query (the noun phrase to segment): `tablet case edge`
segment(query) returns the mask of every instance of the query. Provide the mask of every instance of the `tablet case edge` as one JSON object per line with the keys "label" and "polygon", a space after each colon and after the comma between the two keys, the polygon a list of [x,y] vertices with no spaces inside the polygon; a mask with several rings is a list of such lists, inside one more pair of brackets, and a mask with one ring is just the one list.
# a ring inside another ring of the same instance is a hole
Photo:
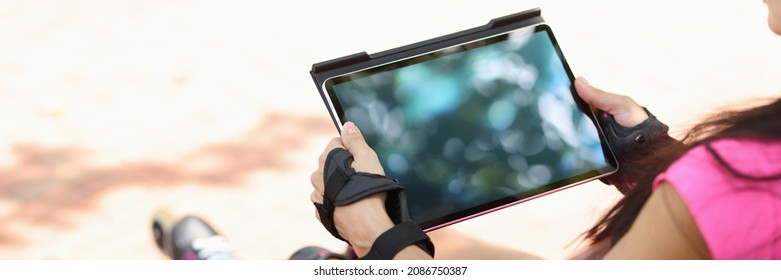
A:
{"label": "tablet case edge", "polygon": [[379,52],[371,55],[365,52],[361,52],[325,61],[313,64],[311,69],[310,74],[315,84],[337,130],[339,130],[339,125],[336,120],[337,119],[328,108],[327,93],[323,91],[322,86],[326,79],[336,72],[347,72],[338,70],[379,59],[389,57],[409,51],[438,44],[443,42],[494,29],[510,25],[530,25],[545,22],[542,17],[540,8],[534,8],[528,10],[493,19],[484,25],[415,43]]}

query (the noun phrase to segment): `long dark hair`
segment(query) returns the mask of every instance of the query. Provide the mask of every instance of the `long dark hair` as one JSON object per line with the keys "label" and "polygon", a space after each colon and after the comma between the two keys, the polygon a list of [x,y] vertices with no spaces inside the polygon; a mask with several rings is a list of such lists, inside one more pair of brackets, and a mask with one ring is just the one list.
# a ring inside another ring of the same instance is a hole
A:
{"label": "long dark hair", "polygon": [[761,180],[781,178],[781,174],[769,177],[758,177],[742,174],[721,158],[710,146],[711,141],[727,138],[739,138],[766,141],[781,141],[781,98],[772,101],[767,104],[743,110],[729,110],[712,115],[690,129],[681,141],[682,145],[670,145],[659,151],[662,159],[656,162],[635,164],[645,170],[642,178],[638,183],[637,187],[626,193],[624,197],[601,218],[590,230],[585,233],[585,239],[593,245],[607,240],[612,244],[616,244],[627,232],[652,192],[652,185],[656,176],[665,170],[676,160],[694,146],[705,145],[708,150],[721,165],[732,174],[741,178]]}

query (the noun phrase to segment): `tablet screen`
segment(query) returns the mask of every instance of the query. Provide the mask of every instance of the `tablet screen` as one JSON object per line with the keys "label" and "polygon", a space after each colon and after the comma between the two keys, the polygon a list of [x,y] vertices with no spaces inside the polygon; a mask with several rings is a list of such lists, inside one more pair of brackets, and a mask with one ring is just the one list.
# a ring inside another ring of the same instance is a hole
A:
{"label": "tablet screen", "polygon": [[574,93],[571,74],[547,25],[537,25],[332,78],[325,82],[325,86],[340,122],[353,121],[361,130],[370,146],[376,151],[389,178],[396,179],[406,188],[410,214],[423,228],[437,228],[465,218],[474,216],[613,171],[612,156],[605,152],[592,119],[586,115],[588,108]]}

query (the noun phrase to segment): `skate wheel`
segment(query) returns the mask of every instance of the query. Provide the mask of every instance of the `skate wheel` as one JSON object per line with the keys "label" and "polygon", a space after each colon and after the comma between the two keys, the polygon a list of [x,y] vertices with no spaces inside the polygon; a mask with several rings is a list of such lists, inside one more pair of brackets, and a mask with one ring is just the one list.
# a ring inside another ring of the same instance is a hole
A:
{"label": "skate wheel", "polygon": [[166,248],[171,246],[166,240],[171,238],[167,236],[171,234],[171,232],[176,221],[173,214],[169,210],[165,209],[160,209],[155,212],[152,221],[152,227],[153,237],[156,244],[159,249],[163,252],[167,254],[170,248]]}

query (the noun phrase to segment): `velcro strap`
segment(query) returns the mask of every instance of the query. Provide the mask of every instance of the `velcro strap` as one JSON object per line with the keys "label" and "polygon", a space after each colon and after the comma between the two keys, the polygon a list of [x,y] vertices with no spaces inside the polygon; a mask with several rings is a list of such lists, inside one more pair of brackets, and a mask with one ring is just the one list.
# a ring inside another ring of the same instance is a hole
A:
{"label": "velcro strap", "polygon": [[612,115],[604,113],[599,116],[605,127],[605,131],[608,137],[608,141],[616,154],[617,158],[622,161],[636,161],[654,152],[650,148],[657,147],[660,142],[666,143],[670,138],[668,134],[669,127],[657,119],[651,112],[644,108],[649,117],[636,126],[629,128],[623,126],[619,124]]}
{"label": "velcro strap", "polygon": [[613,116],[605,112],[600,111],[598,117],[605,133],[607,140],[611,147],[618,161],[619,167],[618,172],[601,179],[604,183],[615,185],[623,194],[632,189],[637,185],[639,175],[645,172],[642,166],[637,166],[636,162],[653,162],[659,160],[655,158],[655,151],[668,145],[679,142],[668,135],[669,127],[660,121],[649,111],[645,108],[643,108],[648,115],[648,118],[636,126],[629,128],[623,126],[618,123]]}
{"label": "velcro strap", "polygon": [[350,153],[343,149],[337,148],[328,153],[324,166],[324,191],[323,204],[315,204],[322,224],[336,238],[346,241],[337,231],[333,218],[334,207],[348,205],[367,197],[378,193],[387,192],[386,205],[386,211],[393,222],[398,223],[408,219],[406,204],[403,188],[400,184],[381,175],[355,171],[351,166],[354,159]]}
{"label": "velcro strap", "polygon": [[434,246],[430,239],[417,224],[411,221],[405,221],[395,226],[382,234],[376,239],[368,253],[360,259],[367,260],[388,260],[392,259],[403,249],[410,245],[416,245],[433,258],[434,256]]}

